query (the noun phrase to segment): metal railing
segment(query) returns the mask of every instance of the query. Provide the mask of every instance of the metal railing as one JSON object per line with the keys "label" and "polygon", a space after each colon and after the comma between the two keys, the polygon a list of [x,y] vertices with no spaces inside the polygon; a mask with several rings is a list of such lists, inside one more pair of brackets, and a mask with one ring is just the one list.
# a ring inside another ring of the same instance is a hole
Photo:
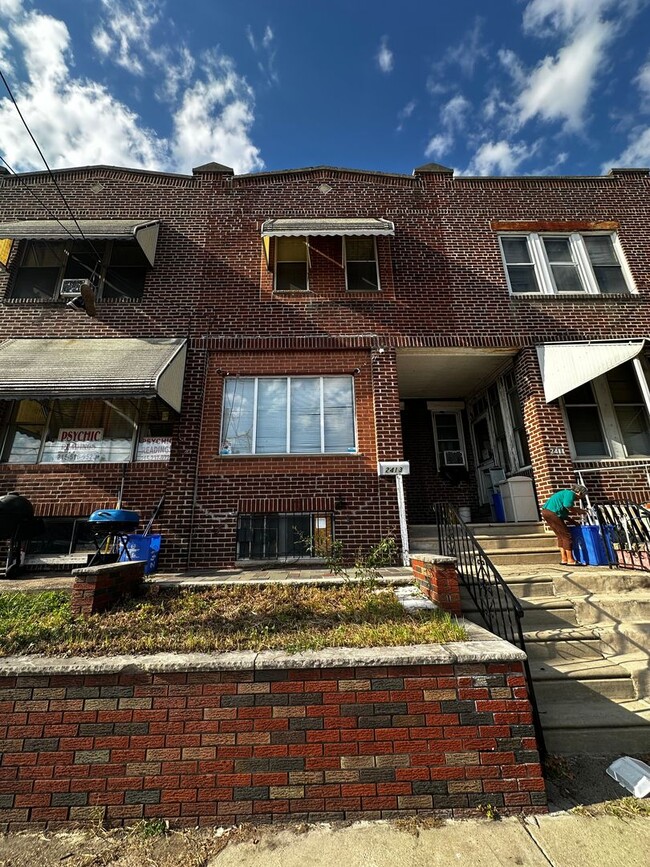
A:
{"label": "metal railing", "polygon": [[[435,509],[440,555],[456,558],[459,579],[468,592],[486,626],[490,631],[526,652],[522,623],[524,611],[519,601],[502,577],[469,528],[460,517],[455,507],[445,503],[436,505]],[[524,661],[524,669],[533,715],[533,722],[541,757],[545,754],[545,744],[529,665],[527,657]]]}
{"label": "metal railing", "polygon": [[599,527],[604,552],[610,568],[624,568],[636,570],[650,571],[650,510],[640,504],[627,502],[608,502],[591,506]]}

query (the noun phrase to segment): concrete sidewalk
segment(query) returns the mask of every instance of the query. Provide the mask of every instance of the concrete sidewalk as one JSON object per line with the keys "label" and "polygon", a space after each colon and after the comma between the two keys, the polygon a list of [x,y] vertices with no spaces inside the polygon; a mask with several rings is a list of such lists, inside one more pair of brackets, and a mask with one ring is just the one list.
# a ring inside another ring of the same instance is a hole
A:
{"label": "concrete sidewalk", "polygon": [[291,867],[330,867],[341,864],[347,867],[433,867],[460,864],[470,867],[508,867],[516,865],[542,867],[646,867],[650,850],[650,818],[635,818],[627,820],[608,815],[589,816],[564,813],[523,819],[510,818],[499,821],[476,821],[448,822],[438,827],[408,829],[408,819],[398,826],[380,822],[359,824],[346,828],[316,827],[305,832],[262,830],[257,837],[239,843],[234,841],[208,862],[207,867]]}

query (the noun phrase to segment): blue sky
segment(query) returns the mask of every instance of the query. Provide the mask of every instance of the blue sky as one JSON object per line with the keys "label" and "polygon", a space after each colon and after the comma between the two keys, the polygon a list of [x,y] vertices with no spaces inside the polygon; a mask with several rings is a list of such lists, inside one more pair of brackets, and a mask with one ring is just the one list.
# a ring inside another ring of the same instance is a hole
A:
{"label": "blue sky", "polygon": [[[650,166],[650,0],[338,0],[53,0],[0,0],[0,67],[52,167],[111,164],[187,173],[195,166],[215,160],[240,173],[324,164],[410,174],[413,168],[433,160],[468,175],[553,174],[601,174],[616,166]],[[42,170],[42,163],[4,89],[0,93],[0,154],[15,171]]]}

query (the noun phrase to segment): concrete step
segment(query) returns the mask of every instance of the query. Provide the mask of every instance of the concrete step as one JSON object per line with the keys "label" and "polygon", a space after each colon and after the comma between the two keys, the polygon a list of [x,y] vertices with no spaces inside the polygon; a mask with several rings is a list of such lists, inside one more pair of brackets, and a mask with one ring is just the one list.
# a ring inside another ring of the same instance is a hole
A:
{"label": "concrete step", "polygon": [[558,565],[557,570],[553,568],[551,576],[557,595],[580,596],[592,593],[614,593],[650,589],[650,573],[630,570],[612,570],[602,567],[584,567],[574,570]]}
{"label": "concrete step", "polygon": [[567,628],[555,628],[548,630],[530,630],[524,631],[524,638],[527,652],[530,660],[548,660],[561,658],[568,662],[582,660],[601,660],[608,647],[603,644],[598,630],[584,627],[569,627]]}
{"label": "concrete step", "polygon": [[468,525],[472,532],[476,535],[495,537],[500,536],[508,536],[536,534],[545,532],[543,522],[521,522],[519,523],[472,523]]}
{"label": "concrete step", "polygon": [[628,670],[610,660],[594,658],[567,661],[556,657],[543,660],[533,660],[529,663],[535,687],[535,692],[539,702],[546,703],[553,701],[573,701],[577,692],[583,695],[585,689],[609,699],[624,699],[629,700],[637,698],[634,682]]}
{"label": "concrete step", "polygon": [[650,742],[650,703],[642,700],[610,700],[576,684],[576,695],[574,700],[569,702],[537,699],[548,752],[561,754],[630,754],[647,752]]}
{"label": "concrete step", "polygon": [[557,544],[555,538],[539,534],[503,535],[494,537],[481,535],[475,537],[485,552],[489,554],[513,551],[533,551],[546,550],[557,552]]}
{"label": "concrete step", "polygon": [[515,595],[519,599],[527,599],[539,597],[548,597],[554,594],[553,580],[539,576],[533,576],[528,578],[520,578],[519,580],[509,579],[504,579],[507,586]]}
{"label": "concrete step", "polygon": [[502,566],[508,566],[513,564],[534,566],[539,565],[548,565],[559,564],[558,555],[557,550],[546,549],[529,550],[511,549],[511,550],[488,554],[493,564],[498,567]]}
{"label": "concrete step", "polygon": [[594,594],[581,597],[574,597],[572,601],[575,608],[578,622],[585,625],[600,623],[605,624],[628,622],[650,622],[650,590],[641,589],[622,593]]}
{"label": "concrete step", "polygon": [[640,653],[650,658],[650,622],[641,622],[627,621],[608,629],[600,629],[601,640],[611,654],[635,654]]}

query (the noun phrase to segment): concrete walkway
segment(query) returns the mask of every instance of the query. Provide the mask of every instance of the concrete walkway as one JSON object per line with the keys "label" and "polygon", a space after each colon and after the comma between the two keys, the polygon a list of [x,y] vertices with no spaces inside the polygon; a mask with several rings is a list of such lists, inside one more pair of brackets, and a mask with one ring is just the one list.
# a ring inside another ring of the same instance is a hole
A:
{"label": "concrete walkway", "polygon": [[[215,585],[273,583],[290,582],[300,584],[344,584],[354,579],[352,570],[349,577],[334,575],[324,567],[320,568],[302,568],[290,566],[286,567],[250,569],[211,569],[169,573],[159,572],[147,579],[147,583],[163,586],[181,586],[185,587]],[[63,590],[71,588],[75,579],[70,575],[54,572],[39,574],[26,574],[19,578],[10,580],[0,579],[0,592],[38,592],[46,590]],[[410,567],[391,567],[382,569],[382,576],[377,583],[394,584],[409,584],[413,582],[413,574]]]}
{"label": "concrete walkway", "polygon": [[439,867],[456,864],[478,867],[506,867],[517,865],[543,867],[646,867],[650,848],[650,820],[643,818],[622,819],[606,815],[595,817],[567,814],[519,820],[448,822],[439,827],[409,829],[408,821],[402,822],[402,827],[380,823],[361,823],[348,828],[334,830],[326,826],[310,829],[306,833],[262,831],[250,841],[232,842],[220,853],[208,861],[208,867],[277,867],[330,867],[344,860],[346,867]]}

